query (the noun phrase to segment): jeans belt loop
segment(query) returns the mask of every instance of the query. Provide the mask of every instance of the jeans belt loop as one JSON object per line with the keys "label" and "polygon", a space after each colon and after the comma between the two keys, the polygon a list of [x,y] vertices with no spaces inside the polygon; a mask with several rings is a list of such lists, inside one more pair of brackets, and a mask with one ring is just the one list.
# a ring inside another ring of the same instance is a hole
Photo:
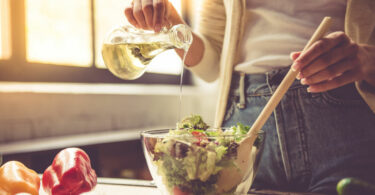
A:
{"label": "jeans belt loop", "polygon": [[238,105],[237,103],[237,107],[240,109],[242,109],[246,108],[245,91],[245,73],[241,72],[240,75],[239,91],[240,95],[240,99]]}

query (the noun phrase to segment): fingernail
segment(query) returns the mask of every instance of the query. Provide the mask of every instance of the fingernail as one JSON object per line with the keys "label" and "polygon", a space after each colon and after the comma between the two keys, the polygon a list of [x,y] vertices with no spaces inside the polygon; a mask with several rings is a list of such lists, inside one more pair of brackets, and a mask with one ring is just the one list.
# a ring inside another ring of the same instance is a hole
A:
{"label": "fingernail", "polygon": [[292,68],[293,71],[297,71],[297,67],[294,63],[291,68]]}
{"label": "fingernail", "polygon": [[303,78],[302,73],[300,72],[298,73],[296,78],[299,80],[302,78]]}
{"label": "fingernail", "polygon": [[297,52],[291,52],[289,57],[291,57],[289,58],[293,60],[293,55]]}
{"label": "fingernail", "polygon": [[302,85],[306,85],[307,83],[305,78],[303,78],[302,77],[301,82]]}

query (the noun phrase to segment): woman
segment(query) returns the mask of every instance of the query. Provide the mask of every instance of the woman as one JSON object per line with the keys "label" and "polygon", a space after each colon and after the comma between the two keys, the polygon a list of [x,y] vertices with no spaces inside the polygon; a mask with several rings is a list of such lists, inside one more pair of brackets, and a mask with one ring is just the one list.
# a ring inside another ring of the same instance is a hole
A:
{"label": "woman", "polygon": [[[357,177],[375,183],[375,150],[375,72],[375,2],[371,0],[324,0],[310,1],[290,0],[286,1],[268,0],[205,0],[202,4],[202,8],[198,31],[193,36],[193,42],[187,56],[185,63],[190,70],[206,81],[212,81],[219,77],[220,90],[215,121],[215,126],[228,126],[240,122],[251,125],[284,77],[291,64],[293,69],[300,72],[295,81],[263,128],[267,135],[264,152],[253,187],[261,189],[270,189],[290,191],[304,191],[331,194],[335,194],[335,186],[340,179],[346,177]],[[171,4],[165,0],[134,0],[131,6],[125,9],[125,14],[131,24],[139,28],[160,31],[161,26],[184,23]],[[332,16],[334,23],[331,33],[315,43],[304,53],[294,52],[289,56],[289,52],[301,50],[324,16]]]}

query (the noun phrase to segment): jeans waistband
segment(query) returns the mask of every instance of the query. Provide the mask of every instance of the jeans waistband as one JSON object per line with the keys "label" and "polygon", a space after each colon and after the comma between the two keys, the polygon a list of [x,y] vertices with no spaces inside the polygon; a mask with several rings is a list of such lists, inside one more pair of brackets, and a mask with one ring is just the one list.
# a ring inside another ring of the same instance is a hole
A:
{"label": "jeans waistband", "polygon": [[[272,93],[271,89],[275,89],[281,82],[289,71],[289,67],[285,68],[277,69],[269,72],[258,74],[246,74],[239,72],[234,72],[231,83],[231,95],[240,95],[240,88],[244,91],[246,95],[263,95]],[[296,80],[292,83],[291,88],[301,87],[305,87],[298,82],[300,81]],[[242,76],[243,87],[243,89],[241,85],[241,78]]]}
{"label": "jeans waistband", "polygon": [[[288,72],[289,70],[289,66],[288,68],[284,68],[273,70],[269,72],[256,74],[245,74],[245,80],[246,83],[253,84],[260,84],[267,83],[272,86],[278,86],[284,78]],[[234,72],[232,79],[232,82],[233,86],[238,86],[240,80],[241,74],[245,73],[238,72]],[[291,87],[294,86],[301,86],[300,82],[297,80],[295,80],[292,85]]]}
{"label": "jeans waistband", "polygon": [[[276,89],[280,84],[288,72],[290,68],[286,66],[286,68],[277,69],[266,73],[260,74],[246,74],[239,72],[234,72],[232,79],[230,95],[239,96],[239,108],[245,108],[245,96],[252,96],[271,95]],[[329,93],[337,97],[348,99],[358,99],[359,95],[355,87],[354,83],[352,83],[329,91]],[[306,89],[309,86],[302,85],[299,80],[296,79],[292,84],[289,89],[304,88]]]}

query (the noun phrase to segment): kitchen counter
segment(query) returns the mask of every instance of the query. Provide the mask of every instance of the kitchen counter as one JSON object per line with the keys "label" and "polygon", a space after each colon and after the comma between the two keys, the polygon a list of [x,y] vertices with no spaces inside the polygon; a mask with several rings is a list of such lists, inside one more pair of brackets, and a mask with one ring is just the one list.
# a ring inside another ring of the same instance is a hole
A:
{"label": "kitchen counter", "polygon": [[[157,189],[153,182],[152,181],[142,180],[123,179],[103,178],[98,178],[98,184],[93,191],[86,193],[81,194],[84,195],[125,195],[123,194],[130,195],[141,195],[145,194],[150,195],[162,195]],[[43,190],[41,185],[41,187],[39,195],[46,195]]]}
{"label": "kitchen counter", "polygon": [[[150,195],[162,195],[156,187],[152,181],[142,180],[123,179],[103,178],[98,178],[98,184],[94,190],[83,195],[87,195],[125,195],[123,194],[130,195],[141,195],[145,194]],[[251,195],[317,195],[319,194],[307,193],[281,192],[266,190],[264,191],[255,191],[248,194]],[[40,190],[40,195],[47,195],[43,191],[43,189]]]}

